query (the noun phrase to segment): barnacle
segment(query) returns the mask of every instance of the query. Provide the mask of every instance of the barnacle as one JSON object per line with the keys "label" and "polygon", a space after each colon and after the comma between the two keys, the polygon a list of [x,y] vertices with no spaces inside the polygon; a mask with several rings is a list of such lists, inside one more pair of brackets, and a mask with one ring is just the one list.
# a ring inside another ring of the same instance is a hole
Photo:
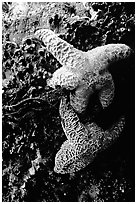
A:
{"label": "barnacle", "polygon": [[54,171],[57,173],[65,174],[66,173],[73,173],[82,169],[92,162],[98,153],[103,150],[110,146],[115,140],[117,138],[118,138],[123,129],[125,123],[125,119],[123,115],[110,129],[106,130],[101,129],[98,125],[93,122],[89,124],[88,122],[84,125],[81,123],[77,115],[71,106],[67,101],[66,97],[63,97],[60,106],[60,114],[63,128],[67,139],[62,145],[60,149],[57,153],[55,159],[55,164]]}
{"label": "barnacle", "polygon": [[114,89],[115,91],[113,79],[107,68],[112,63],[125,58],[129,57],[131,53],[131,49],[127,45],[123,44],[110,44],[102,46],[97,47],[89,51],[84,52],[75,48],[71,45],[57,36],[54,32],[48,29],[36,30],[35,37],[43,41],[46,48],[60,63],[63,66],[57,70],[53,73],[53,77],[48,81],[48,85],[54,88],[58,85],[69,90],[76,90],[72,92],[74,94],[70,93],[70,105],[74,108],[76,112],[81,113],[85,111],[88,103],[89,96],[97,90],[99,91],[99,98],[103,108],[106,108],[112,102],[114,95]]}

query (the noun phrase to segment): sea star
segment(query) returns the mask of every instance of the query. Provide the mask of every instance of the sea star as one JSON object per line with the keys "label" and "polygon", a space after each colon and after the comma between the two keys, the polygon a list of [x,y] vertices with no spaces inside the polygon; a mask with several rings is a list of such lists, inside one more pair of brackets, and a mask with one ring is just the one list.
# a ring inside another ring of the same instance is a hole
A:
{"label": "sea star", "polygon": [[47,82],[48,85],[54,88],[58,85],[69,90],[74,90],[70,94],[70,103],[76,112],[81,113],[85,111],[88,103],[89,96],[97,90],[99,91],[99,98],[103,108],[106,108],[112,102],[114,95],[114,90],[115,90],[113,81],[112,76],[107,69],[110,64],[119,60],[129,57],[131,53],[131,49],[127,45],[123,44],[110,44],[102,46],[97,47],[87,52],[84,52],[75,48],[71,45],[57,36],[54,32],[48,29],[41,29],[36,31],[35,36],[43,42],[47,49],[60,63],[63,66],[57,70],[53,73],[53,77],[49,80]]}
{"label": "sea star", "polygon": [[125,123],[125,119],[123,115],[118,122],[113,125],[110,129],[103,131],[97,124],[93,123],[89,124],[88,122],[84,125],[81,123],[77,115],[67,100],[66,97],[63,97],[60,104],[60,113],[62,125],[64,131],[67,138],[67,139],[62,145],[60,149],[57,153],[55,159],[55,163],[54,172],[64,174],[69,173],[73,173],[82,169],[92,162],[98,153],[99,152],[105,149],[111,145],[116,138],[118,138],[123,129]]}

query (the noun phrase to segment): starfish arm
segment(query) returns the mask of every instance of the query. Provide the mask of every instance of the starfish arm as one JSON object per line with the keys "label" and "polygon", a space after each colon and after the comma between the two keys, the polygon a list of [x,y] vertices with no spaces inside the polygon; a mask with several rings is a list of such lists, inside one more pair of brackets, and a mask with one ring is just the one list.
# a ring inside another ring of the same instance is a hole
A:
{"label": "starfish arm", "polygon": [[132,49],[128,46],[124,44],[109,44],[104,46],[104,50],[103,54],[107,57],[104,58],[107,58],[109,63],[112,63],[122,59],[124,59],[130,56],[132,51]]}
{"label": "starfish arm", "polygon": [[[88,160],[85,154],[85,150],[83,147],[85,143],[85,148],[86,146],[85,142],[84,140],[80,140],[83,142],[80,144],[74,144],[72,143],[68,140],[66,140],[62,145],[60,149],[57,153],[55,157],[55,165],[54,170],[56,173],[67,174],[65,173],[70,173],[71,174],[80,170],[87,166],[91,160],[89,162],[89,157]],[[91,152],[88,152],[90,155],[90,160],[91,158]],[[87,150],[86,152],[87,154]]]}
{"label": "starfish arm", "polygon": [[[83,138],[82,143],[78,143],[75,145],[76,153],[76,158],[73,162],[73,166],[71,163],[71,168],[69,167],[71,169],[71,173],[72,172],[78,171],[84,168],[94,160],[98,154],[100,152],[104,150],[110,146],[120,135],[124,127],[125,122],[124,117],[121,117],[119,121],[112,126],[109,130],[105,131],[104,131],[98,126],[94,123],[85,126],[88,128],[89,132],[89,136],[88,140],[84,139]],[[73,168],[75,167],[80,167],[78,168]],[[80,164],[80,165],[77,164],[81,163]]]}
{"label": "starfish arm", "polygon": [[[75,94],[70,94],[70,102],[72,106],[76,112],[81,113],[85,111],[88,103],[88,99],[90,95],[91,95],[93,91],[94,85],[96,82],[96,89],[100,89],[99,97],[103,108],[107,107],[113,99],[114,95],[114,84],[112,79],[108,81],[107,77],[103,79],[101,72],[108,72],[107,69],[108,65],[121,59],[127,58],[131,53],[131,49],[127,46],[123,44],[110,44],[98,47],[91,50],[92,51],[84,52],[78,50],[68,43],[60,38],[52,31],[48,29],[43,29],[36,31],[35,36],[43,41],[48,51],[52,53],[55,58],[64,66],[58,70],[53,74],[53,78],[47,81],[48,85],[54,88],[58,85],[69,90],[75,90]],[[85,83],[81,82],[85,80]]]}
{"label": "starfish arm", "polygon": [[93,137],[93,136],[97,136],[97,132],[101,134],[104,132],[102,128],[101,128],[95,123],[94,122],[90,123],[89,122],[85,124],[85,126],[88,130],[90,137],[94,138]]}
{"label": "starfish arm", "polygon": [[65,174],[66,173],[73,173],[80,170],[84,168],[95,159],[95,158],[99,152],[109,147],[119,136],[123,129],[125,122],[125,118],[121,117],[118,122],[113,125],[109,130],[105,131],[104,131],[94,123],[88,124],[86,124],[86,128],[88,129],[89,133],[89,138],[79,138],[76,143],[71,142],[68,140],[63,143],[60,149],[57,153],[55,159],[55,164],[54,171],[57,173]]}
{"label": "starfish arm", "polygon": [[99,46],[87,52],[87,57],[89,61],[89,63],[94,65],[94,69],[97,73],[98,72],[101,70],[106,70],[108,65],[119,60],[128,58],[131,54],[132,53],[132,49],[128,46],[124,44],[107,44],[109,45]]}
{"label": "starfish arm", "polygon": [[90,86],[87,86],[86,82],[85,84],[78,86],[78,88],[74,91],[76,92],[70,93],[70,103],[74,110],[78,113],[83,113],[85,111],[88,104],[88,101],[90,96],[94,91],[94,85],[89,87]]}
{"label": "starfish arm", "polygon": [[87,129],[84,126],[80,121],[77,115],[73,109],[70,105],[71,104],[67,103],[67,99],[64,97],[62,97],[59,109],[59,113],[60,113],[62,127],[68,140],[74,143],[76,143],[79,138],[84,138],[86,137],[88,132],[87,133]]}
{"label": "starfish arm", "polygon": [[55,88],[57,86],[61,86],[61,87],[66,89],[68,90],[72,90],[74,89],[79,85],[80,81],[79,76],[71,71],[68,70],[67,67],[62,67],[60,68],[54,72],[52,78],[48,80],[47,81],[47,85],[53,88]]}
{"label": "starfish arm", "polygon": [[95,123],[87,124],[85,125],[89,132],[89,141],[87,143],[87,149],[89,145],[90,150],[90,154],[94,156],[92,157],[95,157],[94,154],[98,153],[98,152],[106,149],[107,148],[119,137],[123,130],[125,123],[125,118],[123,115],[111,128],[105,131],[96,124]]}
{"label": "starfish arm", "polygon": [[[74,145],[74,144],[69,142],[69,140],[66,140],[62,145],[60,149],[57,153],[55,157],[55,165],[54,170],[56,173],[67,174],[65,173],[70,173],[70,174],[78,171],[84,168],[90,163],[92,158],[91,157],[92,156],[90,150],[88,153],[89,155],[87,156],[87,150],[85,155],[85,149],[87,147],[84,140],[83,140],[82,144],[80,144]],[[84,143],[85,144],[85,148],[82,147],[84,147]],[[89,159],[90,156],[90,160]]]}
{"label": "starfish arm", "polygon": [[83,69],[85,62],[82,51],[78,50],[68,43],[60,38],[52,31],[48,29],[39,29],[41,30],[37,30],[35,34],[36,38],[40,39],[44,44],[45,45],[47,50],[64,66],[71,67],[71,69],[75,69],[78,71],[79,69]]}
{"label": "starfish arm", "polygon": [[110,129],[105,131],[104,136],[102,142],[102,150],[106,149],[107,148],[119,137],[123,130],[125,125],[125,118],[123,115]]}
{"label": "starfish arm", "polygon": [[101,89],[99,92],[99,99],[103,108],[104,108],[108,107],[111,103],[114,97],[115,87],[112,77],[110,75],[110,79],[108,80],[106,80],[105,84]]}
{"label": "starfish arm", "polygon": [[68,148],[69,144],[68,140],[66,140],[61,146],[60,150],[56,153],[55,159],[55,163],[54,170],[57,174],[58,173],[64,174],[65,172],[63,168],[64,167],[64,163],[69,159],[67,154],[69,147]]}
{"label": "starfish arm", "polygon": [[125,125],[125,117],[123,116],[121,116],[118,121],[114,124],[113,124],[111,128],[105,131],[96,124],[94,123],[88,123],[85,125],[89,132],[89,144],[92,143],[90,144],[94,143],[94,141],[98,143],[98,148],[97,145],[95,149],[102,150],[106,149],[108,147],[119,137],[122,132]]}
{"label": "starfish arm", "polygon": [[99,98],[103,108],[104,108],[108,107],[111,103],[114,97],[115,88],[112,76],[108,71],[107,69],[108,65],[119,60],[126,58],[130,56],[132,51],[127,45],[121,44],[111,44],[103,46],[101,46],[93,49],[93,50],[86,52],[90,65],[91,66],[87,66],[85,70],[85,74],[87,71],[87,74],[83,77],[85,81],[85,83],[83,83],[83,86],[79,86],[75,91],[75,93],[71,94],[70,95],[70,103],[76,112],[81,113],[85,111],[88,103],[89,96],[95,91],[99,91]]}
{"label": "starfish arm", "polygon": [[[88,85],[88,83],[84,83],[79,86],[78,87],[72,95],[70,92],[70,103],[71,105],[77,113],[82,113],[85,111],[88,104],[89,98],[96,90],[99,92],[99,97],[102,107],[105,108],[111,103],[114,97],[114,93],[115,89],[114,83],[111,75],[107,70],[103,75],[96,77],[98,78],[93,80],[91,79]],[[92,74],[91,77],[92,79]]]}
{"label": "starfish arm", "polygon": [[75,145],[68,140],[66,140],[62,145],[60,149],[57,153],[55,157],[55,162],[54,171],[57,173],[65,174],[67,173],[71,173],[73,170],[71,164],[72,166],[74,162],[76,157]]}
{"label": "starfish arm", "polygon": [[[93,161],[99,152],[104,150],[107,148],[118,138],[122,131],[124,127],[125,123],[125,118],[123,117],[121,117],[118,122],[113,125],[109,130],[105,131],[104,131],[94,123],[88,124],[86,124],[86,128],[87,128],[89,132],[89,136],[88,140],[83,139],[82,142],[83,143],[77,143],[75,146],[75,147],[77,154],[76,154],[78,158],[76,159],[81,162],[82,169],[83,168],[87,166],[87,165]],[[76,160],[73,162],[77,162]],[[77,169],[75,170],[80,170],[78,169]]]}

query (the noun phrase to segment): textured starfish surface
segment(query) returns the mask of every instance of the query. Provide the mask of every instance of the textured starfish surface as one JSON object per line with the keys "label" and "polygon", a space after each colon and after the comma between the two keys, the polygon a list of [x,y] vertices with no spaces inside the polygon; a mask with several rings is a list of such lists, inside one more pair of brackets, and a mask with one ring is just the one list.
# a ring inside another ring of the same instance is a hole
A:
{"label": "textured starfish surface", "polygon": [[57,36],[54,32],[48,29],[41,29],[36,31],[35,36],[43,42],[47,49],[60,63],[63,66],[57,70],[53,73],[53,77],[47,82],[49,86],[54,88],[58,85],[69,90],[74,90],[70,95],[70,103],[76,112],[81,113],[85,111],[88,103],[89,96],[97,90],[99,93],[99,98],[103,108],[107,107],[112,101],[114,96],[114,83],[112,77],[107,68],[110,64],[119,60],[127,58],[131,53],[131,49],[127,45],[123,44],[110,44],[98,47],[86,52],[81,51],[75,48],[71,45]]}
{"label": "textured starfish surface", "polygon": [[118,122],[117,122],[109,129],[105,131],[99,127],[94,123],[90,123],[92,124],[87,123],[84,125],[81,123],[77,115],[71,106],[66,97],[63,97],[60,104],[60,113],[62,125],[63,128],[67,139],[62,145],[60,149],[57,153],[55,159],[55,164],[54,171],[57,173],[65,174],[66,173],[73,173],[82,169],[92,162],[98,153],[99,152],[105,149],[111,145],[116,138],[118,138],[123,129],[125,122],[125,121],[124,117],[121,117]]}

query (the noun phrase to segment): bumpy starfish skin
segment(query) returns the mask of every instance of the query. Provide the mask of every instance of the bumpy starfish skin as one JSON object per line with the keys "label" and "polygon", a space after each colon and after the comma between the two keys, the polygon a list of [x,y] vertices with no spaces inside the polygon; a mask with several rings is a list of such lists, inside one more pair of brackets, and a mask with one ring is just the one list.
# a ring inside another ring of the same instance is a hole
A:
{"label": "bumpy starfish skin", "polygon": [[[81,72],[83,69],[83,67],[89,66],[89,63],[87,59],[83,56],[83,52],[79,50],[78,50],[68,43],[60,38],[52,31],[48,29],[42,29],[37,31],[36,30],[35,36],[44,42],[45,45],[47,50],[51,53],[52,53],[54,57],[58,60],[63,67],[56,71],[52,79],[49,83],[52,87],[55,87],[56,85],[60,85],[70,90],[76,88],[79,84],[82,78],[82,76]],[[68,75],[70,80],[66,80],[66,76]],[[73,80],[74,86],[71,83]],[[67,75],[66,73],[67,70]]]}
{"label": "bumpy starfish skin", "polygon": [[55,163],[54,172],[64,174],[69,173],[73,173],[82,169],[92,162],[98,153],[99,152],[105,149],[111,145],[116,138],[118,138],[123,129],[125,122],[124,116],[123,118],[122,116],[116,124],[115,124],[109,129],[105,131],[103,130],[94,123],[83,125],[79,120],[76,113],[75,112],[71,106],[67,101],[65,97],[63,97],[60,106],[60,114],[62,122],[63,130],[64,128],[67,139],[62,145],[60,149],[57,153],[55,159]]}
{"label": "bumpy starfish skin", "polygon": [[60,114],[62,127],[65,134],[68,140],[72,143],[77,143],[77,138],[79,141],[81,137],[83,140],[83,138],[87,137],[88,133],[87,129],[85,127],[82,123],[81,124],[77,115],[74,111],[70,105],[68,105],[66,101],[67,99],[63,97],[60,103],[59,112]]}
{"label": "bumpy starfish skin", "polygon": [[54,88],[58,85],[65,88],[69,90],[75,90],[70,96],[70,102],[72,106],[76,112],[81,113],[85,111],[87,106],[89,97],[95,90],[99,90],[99,97],[103,108],[107,107],[111,103],[114,96],[114,83],[111,75],[107,69],[108,65],[121,59],[127,58],[131,53],[131,49],[124,44],[110,44],[102,46],[95,48],[90,51],[86,52],[81,51],[75,48],[71,45],[57,36],[54,32],[48,29],[43,29],[36,31],[35,36],[43,41],[48,51],[52,53],[55,58],[59,61],[62,67],[54,72],[53,77],[48,81],[48,85]]}

